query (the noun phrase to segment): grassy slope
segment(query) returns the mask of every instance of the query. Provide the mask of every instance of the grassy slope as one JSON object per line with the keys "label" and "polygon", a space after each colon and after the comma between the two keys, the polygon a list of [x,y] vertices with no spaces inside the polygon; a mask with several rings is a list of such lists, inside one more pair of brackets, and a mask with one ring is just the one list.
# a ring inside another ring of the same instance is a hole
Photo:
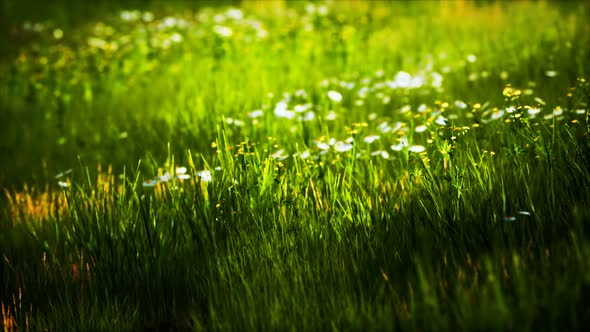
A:
{"label": "grassy slope", "polygon": [[[588,222],[590,215],[589,145],[584,116],[573,111],[588,108],[588,84],[575,79],[588,77],[588,7],[579,4],[573,10],[540,3],[504,3],[480,7],[472,3],[334,3],[327,16],[305,13],[302,3],[243,3],[247,17],[260,19],[269,37],[253,42],[256,31],[238,21],[226,23],[235,33],[228,40],[213,33],[212,16],[222,9],[181,12],[177,8],[157,9],[154,23],[126,23],[104,13],[106,23],[115,27],[113,35],[95,27],[96,20],[77,22],[67,9],[52,15],[54,26],[23,41],[20,60],[10,56],[0,66],[3,79],[0,89],[2,168],[0,183],[5,189],[0,230],[3,324],[63,330],[168,328],[278,330],[378,329],[429,330],[482,329],[496,330],[579,329],[588,324],[589,267]],[[365,76],[375,83],[402,70],[415,74],[429,65],[444,76],[442,88],[382,90],[391,97],[387,105],[377,93],[371,93],[362,106],[355,106],[356,93]],[[277,119],[272,112],[283,93],[304,89],[317,114],[313,122]],[[294,157],[279,161],[268,156],[278,151],[320,153],[315,140],[321,137],[354,138],[352,151],[339,153],[332,148],[318,159]],[[427,148],[422,154],[391,150],[401,132],[382,133],[376,128],[383,122],[404,122],[410,140]],[[144,188],[142,181],[180,165],[189,166],[190,180]],[[155,27],[170,12],[195,24],[161,31]],[[486,121],[509,106],[539,107],[542,113],[531,120],[525,107],[494,121]],[[114,52],[87,45],[90,36],[119,43]],[[74,167],[67,189],[58,188],[53,174]],[[184,41],[164,51],[156,46],[177,31]],[[437,109],[457,116],[445,125],[433,125]],[[544,119],[557,105],[565,110],[563,120]],[[327,98],[327,90],[339,90],[345,97],[341,104]],[[213,173],[211,182],[199,181],[196,171],[207,169]],[[507,83],[523,91],[522,95],[501,94]],[[370,150],[387,149],[390,159],[370,156]],[[370,147],[362,138],[375,133],[382,137]],[[246,113],[261,108],[265,114],[254,121]],[[61,26],[64,38],[56,42],[50,35]],[[340,86],[341,79],[357,84],[350,92]],[[322,119],[331,109],[339,116],[333,122]],[[415,127],[427,122],[426,132],[416,134]],[[454,105],[455,100],[465,101],[466,110]],[[428,106],[425,113],[416,112],[421,104]],[[557,71],[558,77],[547,77],[547,71]],[[102,171],[86,166],[102,164]],[[407,104],[413,111],[399,112]],[[124,36],[132,36],[125,47]]]}

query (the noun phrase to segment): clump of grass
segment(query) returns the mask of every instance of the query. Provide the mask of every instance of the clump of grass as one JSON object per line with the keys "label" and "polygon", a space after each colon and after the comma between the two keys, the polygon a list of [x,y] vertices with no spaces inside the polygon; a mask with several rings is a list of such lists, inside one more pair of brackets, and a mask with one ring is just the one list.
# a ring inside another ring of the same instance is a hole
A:
{"label": "clump of grass", "polygon": [[[587,310],[590,197],[588,110],[587,28],[581,14],[543,3],[484,5],[460,2],[398,4],[380,3],[268,3],[245,3],[239,8],[216,7],[161,15],[147,10],[127,10],[69,31],[53,22],[24,22],[17,27],[35,36],[13,59],[0,62],[0,70],[8,79],[0,85],[1,103],[8,121],[2,121],[4,149],[12,162],[3,162],[0,234],[0,299],[3,329],[92,329],[265,330],[389,329],[412,330],[583,328],[590,314]],[[546,23],[530,28],[532,10]]]}

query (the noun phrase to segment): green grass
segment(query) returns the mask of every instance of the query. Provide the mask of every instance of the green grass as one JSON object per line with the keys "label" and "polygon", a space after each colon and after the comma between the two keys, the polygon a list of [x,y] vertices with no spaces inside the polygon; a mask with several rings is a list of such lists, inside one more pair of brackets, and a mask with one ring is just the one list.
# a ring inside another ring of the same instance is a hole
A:
{"label": "green grass", "polygon": [[590,84],[590,44],[589,5],[578,3],[515,2],[334,2],[310,6],[302,2],[244,2],[232,8],[208,3],[112,3],[102,0],[94,13],[66,1],[28,13],[26,3],[3,1],[2,46],[9,45],[0,56],[0,279],[0,313],[4,330],[204,330],[582,330],[590,324]]}

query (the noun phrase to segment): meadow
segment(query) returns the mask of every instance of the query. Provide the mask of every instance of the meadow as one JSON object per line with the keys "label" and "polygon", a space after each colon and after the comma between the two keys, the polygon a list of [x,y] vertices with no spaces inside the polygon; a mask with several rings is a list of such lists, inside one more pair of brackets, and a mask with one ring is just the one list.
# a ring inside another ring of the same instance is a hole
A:
{"label": "meadow", "polygon": [[1,0],[0,13],[0,321],[3,331],[383,331],[492,331],[585,330],[590,324],[590,4],[583,2],[414,1],[410,2],[350,1],[124,2],[96,1],[94,9],[75,1],[42,2]]}

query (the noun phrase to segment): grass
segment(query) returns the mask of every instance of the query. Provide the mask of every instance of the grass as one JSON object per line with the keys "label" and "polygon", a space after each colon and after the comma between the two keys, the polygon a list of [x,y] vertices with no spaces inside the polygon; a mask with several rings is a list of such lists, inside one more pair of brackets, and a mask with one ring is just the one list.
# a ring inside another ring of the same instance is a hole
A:
{"label": "grass", "polygon": [[582,330],[590,324],[590,204],[589,41],[588,7],[585,3],[506,2],[248,2],[226,5],[151,2],[115,4],[100,1],[101,9],[91,13],[66,2],[27,15],[26,4],[3,1],[3,45],[11,45],[0,59],[0,185],[4,191],[0,199],[0,304],[3,330],[458,330]]}

